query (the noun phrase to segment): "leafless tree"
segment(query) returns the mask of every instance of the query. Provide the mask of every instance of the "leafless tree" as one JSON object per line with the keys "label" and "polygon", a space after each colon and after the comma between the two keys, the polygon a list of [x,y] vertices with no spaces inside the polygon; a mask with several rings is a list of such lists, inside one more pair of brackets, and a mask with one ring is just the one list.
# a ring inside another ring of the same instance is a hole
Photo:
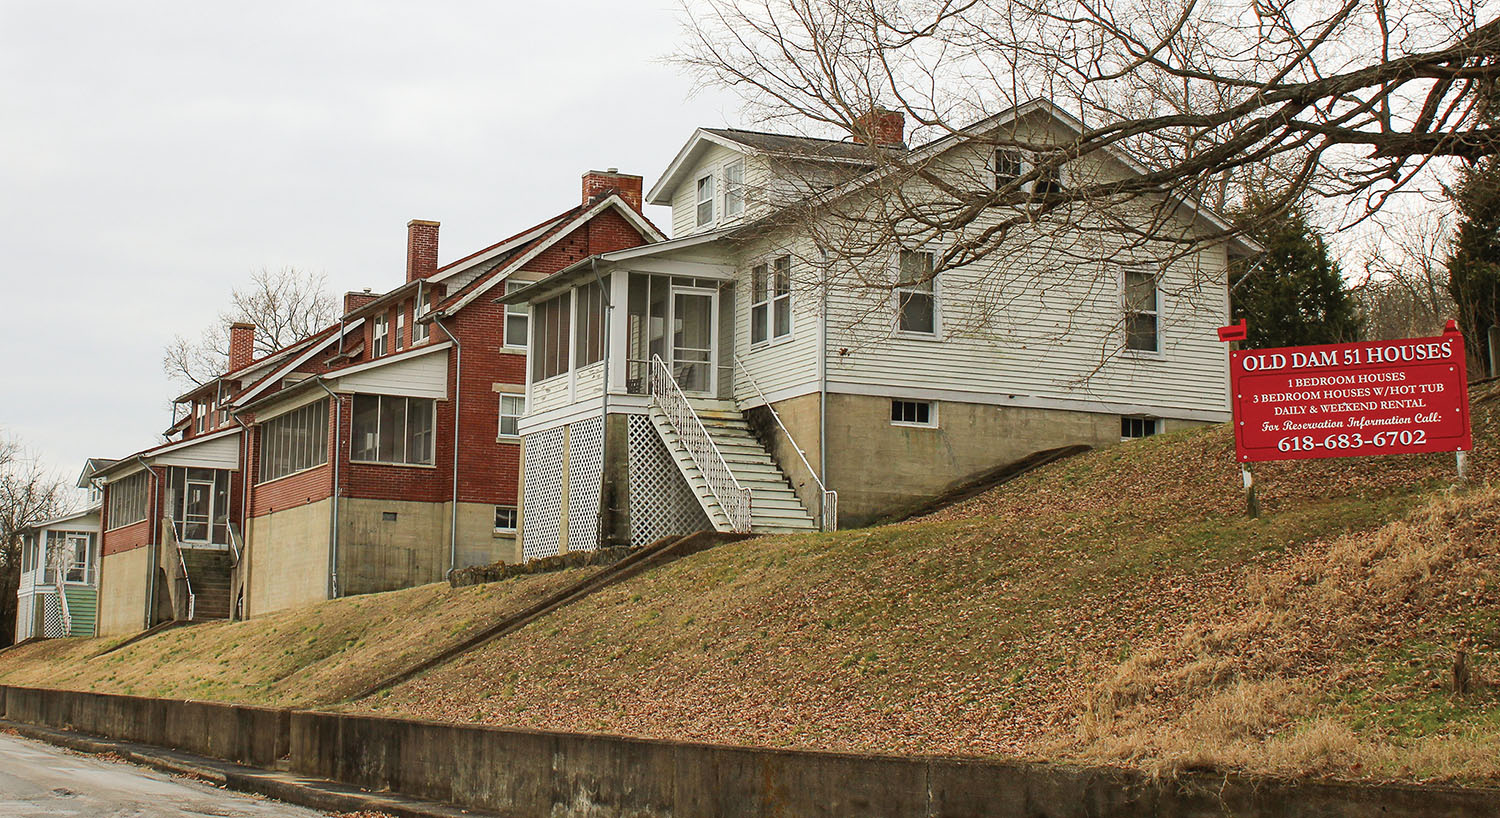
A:
{"label": "leafless tree", "polygon": [[1436,335],[1441,332],[1447,320],[1457,317],[1457,309],[1448,292],[1445,259],[1448,254],[1454,228],[1452,213],[1443,206],[1435,205],[1410,214],[1376,215],[1377,239],[1365,252],[1363,278],[1353,289],[1367,340],[1379,340]]}
{"label": "leafless tree", "polygon": [[67,512],[77,500],[77,493],[13,438],[0,436],[0,646],[11,644],[15,636],[16,594],[20,573],[21,532],[26,528]]}
{"label": "leafless tree", "polygon": [[[1246,224],[1187,224],[1184,203],[1235,210],[1252,189],[1282,209],[1311,201],[1338,228],[1358,224],[1380,210],[1394,193],[1427,184],[1433,165],[1500,150],[1500,133],[1488,121],[1484,93],[1500,74],[1500,25],[1484,0],[915,0],[686,0],[689,44],[679,58],[706,83],[739,91],[752,118],[811,135],[839,137],[870,145],[859,171],[869,173],[859,195],[840,196],[839,179],[805,177],[805,211],[785,210],[784,217],[816,224],[818,257],[842,267],[844,286],[890,291],[889,259],[895,249],[932,244],[942,249],[926,280],[944,270],[994,258],[1005,275],[976,285],[990,300],[968,308],[972,322],[1007,313],[1019,291],[1033,300],[1063,273],[1075,281],[1113,261],[1191,264],[1195,254],[1250,227]],[[909,144],[970,142],[988,157],[999,151],[1029,157],[1017,172],[998,179],[987,160],[961,168],[930,151],[881,149],[871,110],[899,110],[912,128]],[[1006,112],[1039,100],[1073,119],[1075,129],[1041,131],[1007,119]],[[1102,294],[1117,285],[1113,276],[1096,273],[1088,285]],[[1221,289],[1180,294],[1185,298],[1222,298]],[[1070,318],[1059,317],[1058,332],[1071,331]]]}
{"label": "leafless tree", "polygon": [[263,268],[253,273],[247,284],[233,289],[229,309],[221,313],[217,322],[206,328],[197,340],[178,334],[163,352],[163,371],[173,380],[187,386],[203,384],[222,374],[227,366],[229,347],[228,324],[235,322],[248,322],[256,325],[255,354],[264,355],[323,328],[338,317],[338,302],[328,290],[325,274],[285,267],[274,271]]}

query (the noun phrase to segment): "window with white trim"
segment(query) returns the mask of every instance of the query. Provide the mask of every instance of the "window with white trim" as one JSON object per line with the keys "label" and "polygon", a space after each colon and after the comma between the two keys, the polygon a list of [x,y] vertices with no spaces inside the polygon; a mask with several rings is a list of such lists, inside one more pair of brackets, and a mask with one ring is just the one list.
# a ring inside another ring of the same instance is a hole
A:
{"label": "window with white trim", "polygon": [[997,148],[994,153],[992,165],[994,188],[998,190],[1011,183],[1023,175],[1025,171],[1024,152],[1014,148]]}
{"label": "window with white trim", "polygon": [[379,357],[385,355],[388,351],[390,323],[388,313],[383,312],[374,317],[372,329],[371,357]]}
{"label": "window with white trim", "polygon": [[402,305],[397,308],[396,317],[394,339],[394,347],[395,351],[401,351],[404,347],[405,313],[405,305]]}
{"label": "window with white trim", "polygon": [[902,250],[899,254],[898,280],[896,290],[898,318],[898,330],[904,334],[927,335],[936,336],[938,329],[938,310],[936,278],[934,271],[934,253],[926,251]]}
{"label": "window with white trim", "polygon": [[144,521],[147,517],[147,472],[142,471],[108,484],[108,526],[110,530]]}
{"label": "window with white trim", "polygon": [[696,226],[702,226],[710,224],[714,221],[714,177],[710,174],[699,178],[696,183]]}
{"label": "window with white trim", "polygon": [[435,401],[431,399],[376,395],[355,395],[353,401],[351,461],[403,465],[431,465],[434,461],[434,447]]}
{"label": "window with white trim", "polygon": [[539,382],[569,371],[569,355],[571,335],[571,293],[565,293],[535,305],[533,312],[536,322],[533,330],[534,346],[527,354],[531,361],[533,382]]}
{"label": "window with white trim", "polygon": [[417,320],[428,311],[430,297],[425,285],[419,285],[416,297],[414,301],[412,329],[412,342],[414,346],[427,340],[430,333],[430,324]]}
{"label": "window with white trim", "polygon": [[724,189],[724,214],[726,218],[737,217],[743,213],[745,205],[744,174],[744,159],[739,159],[727,164],[724,169],[725,182]]}
{"label": "window with white trim", "polygon": [[518,424],[526,409],[526,397],[520,394],[501,393],[499,397],[498,418],[498,436],[503,437],[515,437],[519,436]]}
{"label": "window with white trim", "polygon": [[893,399],[891,403],[891,423],[895,425],[933,427],[937,425],[935,403],[928,401],[916,401]]}
{"label": "window with white trim", "polygon": [[1159,324],[1161,296],[1157,277],[1150,272],[1138,270],[1125,270],[1123,276],[1123,296],[1125,343],[1127,351],[1160,352],[1160,329]]}
{"label": "window with white trim", "polygon": [[[518,304],[507,304],[505,308],[504,344],[505,348],[526,349],[528,342],[529,314],[529,305],[524,303]],[[505,293],[509,294],[527,286],[531,282],[507,281],[504,286]]]}
{"label": "window with white trim", "polygon": [[194,418],[194,428],[196,433],[201,434],[206,431],[207,415],[207,405],[201,402],[195,402],[193,405]]}
{"label": "window with white trim", "polygon": [[294,473],[322,465],[327,462],[328,398],[315,402],[267,420],[260,424],[260,442],[259,483],[264,483]]}
{"label": "window with white trim", "polygon": [[1159,422],[1156,418],[1121,416],[1121,440],[1139,439],[1157,434]]}
{"label": "window with white trim", "polygon": [[514,534],[518,526],[518,511],[516,507],[495,505],[494,532],[501,534]]}
{"label": "window with white trim", "polygon": [[792,325],[790,272],[791,260],[789,254],[774,258],[769,265],[761,264],[753,267],[751,273],[751,344],[782,339],[791,335]]}

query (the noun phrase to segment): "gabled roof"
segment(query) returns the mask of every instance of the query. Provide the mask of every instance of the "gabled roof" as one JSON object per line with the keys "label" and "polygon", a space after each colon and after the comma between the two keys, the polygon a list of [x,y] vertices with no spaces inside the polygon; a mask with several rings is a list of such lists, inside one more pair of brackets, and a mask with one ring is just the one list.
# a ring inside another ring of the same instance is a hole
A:
{"label": "gabled roof", "polygon": [[666,237],[647,219],[628,205],[618,194],[612,194],[590,205],[572,208],[553,222],[550,228],[524,243],[510,247],[504,261],[456,292],[451,294],[428,315],[440,312],[450,314],[461,309],[502,282],[510,275],[560,240],[607,210],[614,209],[644,237],[648,243],[663,241]]}
{"label": "gabled roof", "polygon": [[700,156],[713,144],[743,153],[756,153],[800,160],[857,165],[874,165],[874,153],[885,149],[854,142],[727,128],[698,128],[680,150],[646,196],[647,204],[670,205],[670,191],[675,190]]}
{"label": "gabled roof", "polygon": [[112,465],[117,461],[106,458],[88,458],[81,472],[76,485],[79,488],[88,488],[92,478],[97,471]]}
{"label": "gabled roof", "polygon": [[582,209],[582,204],[543,221],[501,241],[440,267],[430,280],[440,282],[473,267],[509,254],[513,255],[518,248],[537,239]]}
{"label": "gabled roof", "polygon": [[[1044,113],[1077,134],[1086,132],[1082,121],[1047,100],[1034,99],[981,120],[955,132],[946,134],[907,152],[906,159],[909,164],[920,164],[946,151],[1034,113]],[[877,168],[848,180],[810,198],[803,205],[815,206],[833,201],[865,187],[895,172],[892,166]],[[1219,230],[1229,230],[1231,226],[1224,218],[1200,202],[1178,194],[1166,193],[1168,201],[1187,210]],[[1144,175],[1148,170],[1115,144],[1101,149],[1105,154],[1120,162],[1132,172]],[[1249,252],[1258,252],[1263,248],[1251,238],[1233,235],[1228,241]],[[774,218],[772,214],[755,224]],[[741,233],[751,225],[739,228]]]}
{"label": "gabled roof", "polygon": [[171,441],[130,454],[96,470],[93,474],[100,477],[139,466],[139,459],[150,459],[165,454],[201,445],[223,438],[240,435],[241,427],[233,426],[218,431],[180,441]]}
{"label": "gabled roof", "polygon": [[240,392],[230,403],[237,410],[244,407],[269,388],[336,340],[353,332],[362,327],[363,319],[356,319],[350,322],[334,324],[298,344],[298,354],[283,363]]}
{"label": "gabled roof", "polygon": [[[585,257],[545,278],[493,299],[493,303],[511,304],[530,303],[550,297],[585,276],[591,276],[594,262],[605,264],[633,261],[640,265],[645,258],[665,257],[715,242],[732,232],[732,227]],[[734,268],[729,265],[713,264],[697,259],[672,262],[683,265],[683,269],[673,270],[670,274],[729,280],[734,276]]]}

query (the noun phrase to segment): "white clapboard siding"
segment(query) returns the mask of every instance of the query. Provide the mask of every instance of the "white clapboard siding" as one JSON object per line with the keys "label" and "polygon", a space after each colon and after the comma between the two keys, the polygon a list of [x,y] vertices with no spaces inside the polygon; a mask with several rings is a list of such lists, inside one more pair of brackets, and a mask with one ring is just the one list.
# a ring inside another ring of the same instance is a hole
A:
{"label": "white clapboard siding", "polygon": [[[806,241],[785,244],[756,242],[738,262],[735,283],[735,310],[734,347],[756,385],[774,401],[784,398],[788,391],[795,392],[801,387],[816,391],[818,376],[819,313],[821,309],[821,295],[816,285],[819,274],[808,253],[814,252]],[[752,301],[750,270],[763,262],[770,268],[773,258],[790,254],[792,261],[792,332],[790,338],[751,346],[750,321]],[[758,400],[755,390],[744,376],[744,370],[735,369],[735,399],[743,403]]]}
{"label": "white clapboard siding", "polygon": [[[674,238],[715,229],[730,224],[723,218],[724,166],[740,158],[745,158],[744,154],[716,144],[710,144],[690,172],[683,176],[683,181],[676,191],[671,194],[673,215],[672,220],[672,231]],[[699,227],[696,222],[696,200],[697,180],[707,173],[714,176],[715,208],[715,221]],[[759,186],[763,181],[763,166],[759,163],[746,159],[746,188]]]}
{"label": "white clapboard siding", "polygon": [[568,373],[565,373],[540,382],[535,382],[530,385],[527,404],[527,415],[533,415],[571,404]]}
{"label": "white clapboard siding", "polygon": [[218,435],[198,441],[190,441],[180,446],[166,450],[152,458],[154,464],[235,470],[239,468],[240,444],[240,431],[236,430],[230,434]]}
{"label": "white clapboard siding", "polygon": [[441,348],[429,353],[414,355],[367,368],[339,377],[334,388],[338,391],[367,394],[380,394],[439,399],[447,399],[448,348]]}

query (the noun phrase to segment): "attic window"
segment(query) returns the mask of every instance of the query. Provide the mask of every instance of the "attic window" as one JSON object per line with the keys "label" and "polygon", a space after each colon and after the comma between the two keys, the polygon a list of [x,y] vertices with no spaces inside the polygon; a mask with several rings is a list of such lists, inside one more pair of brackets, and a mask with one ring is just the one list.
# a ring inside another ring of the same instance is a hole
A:
{"label": "attic window", "polygon": [[698,179],[696,190],[696,226],[702,226],[712,223],[714,219],[714,180],[711,174]]}
{"label": "attic window", "polygon": [[1021,151],[1008,148],[997,148],[994,155],[993,168],[995,189],[999,190],[1012,183],[1023,174],[1023,156]]}
{"label": "attic window", "polygon": [[744,178],[744,159],[738,159],[725,166],[724,215],[728,218],[739,216],[743,213],[745,205]]}

